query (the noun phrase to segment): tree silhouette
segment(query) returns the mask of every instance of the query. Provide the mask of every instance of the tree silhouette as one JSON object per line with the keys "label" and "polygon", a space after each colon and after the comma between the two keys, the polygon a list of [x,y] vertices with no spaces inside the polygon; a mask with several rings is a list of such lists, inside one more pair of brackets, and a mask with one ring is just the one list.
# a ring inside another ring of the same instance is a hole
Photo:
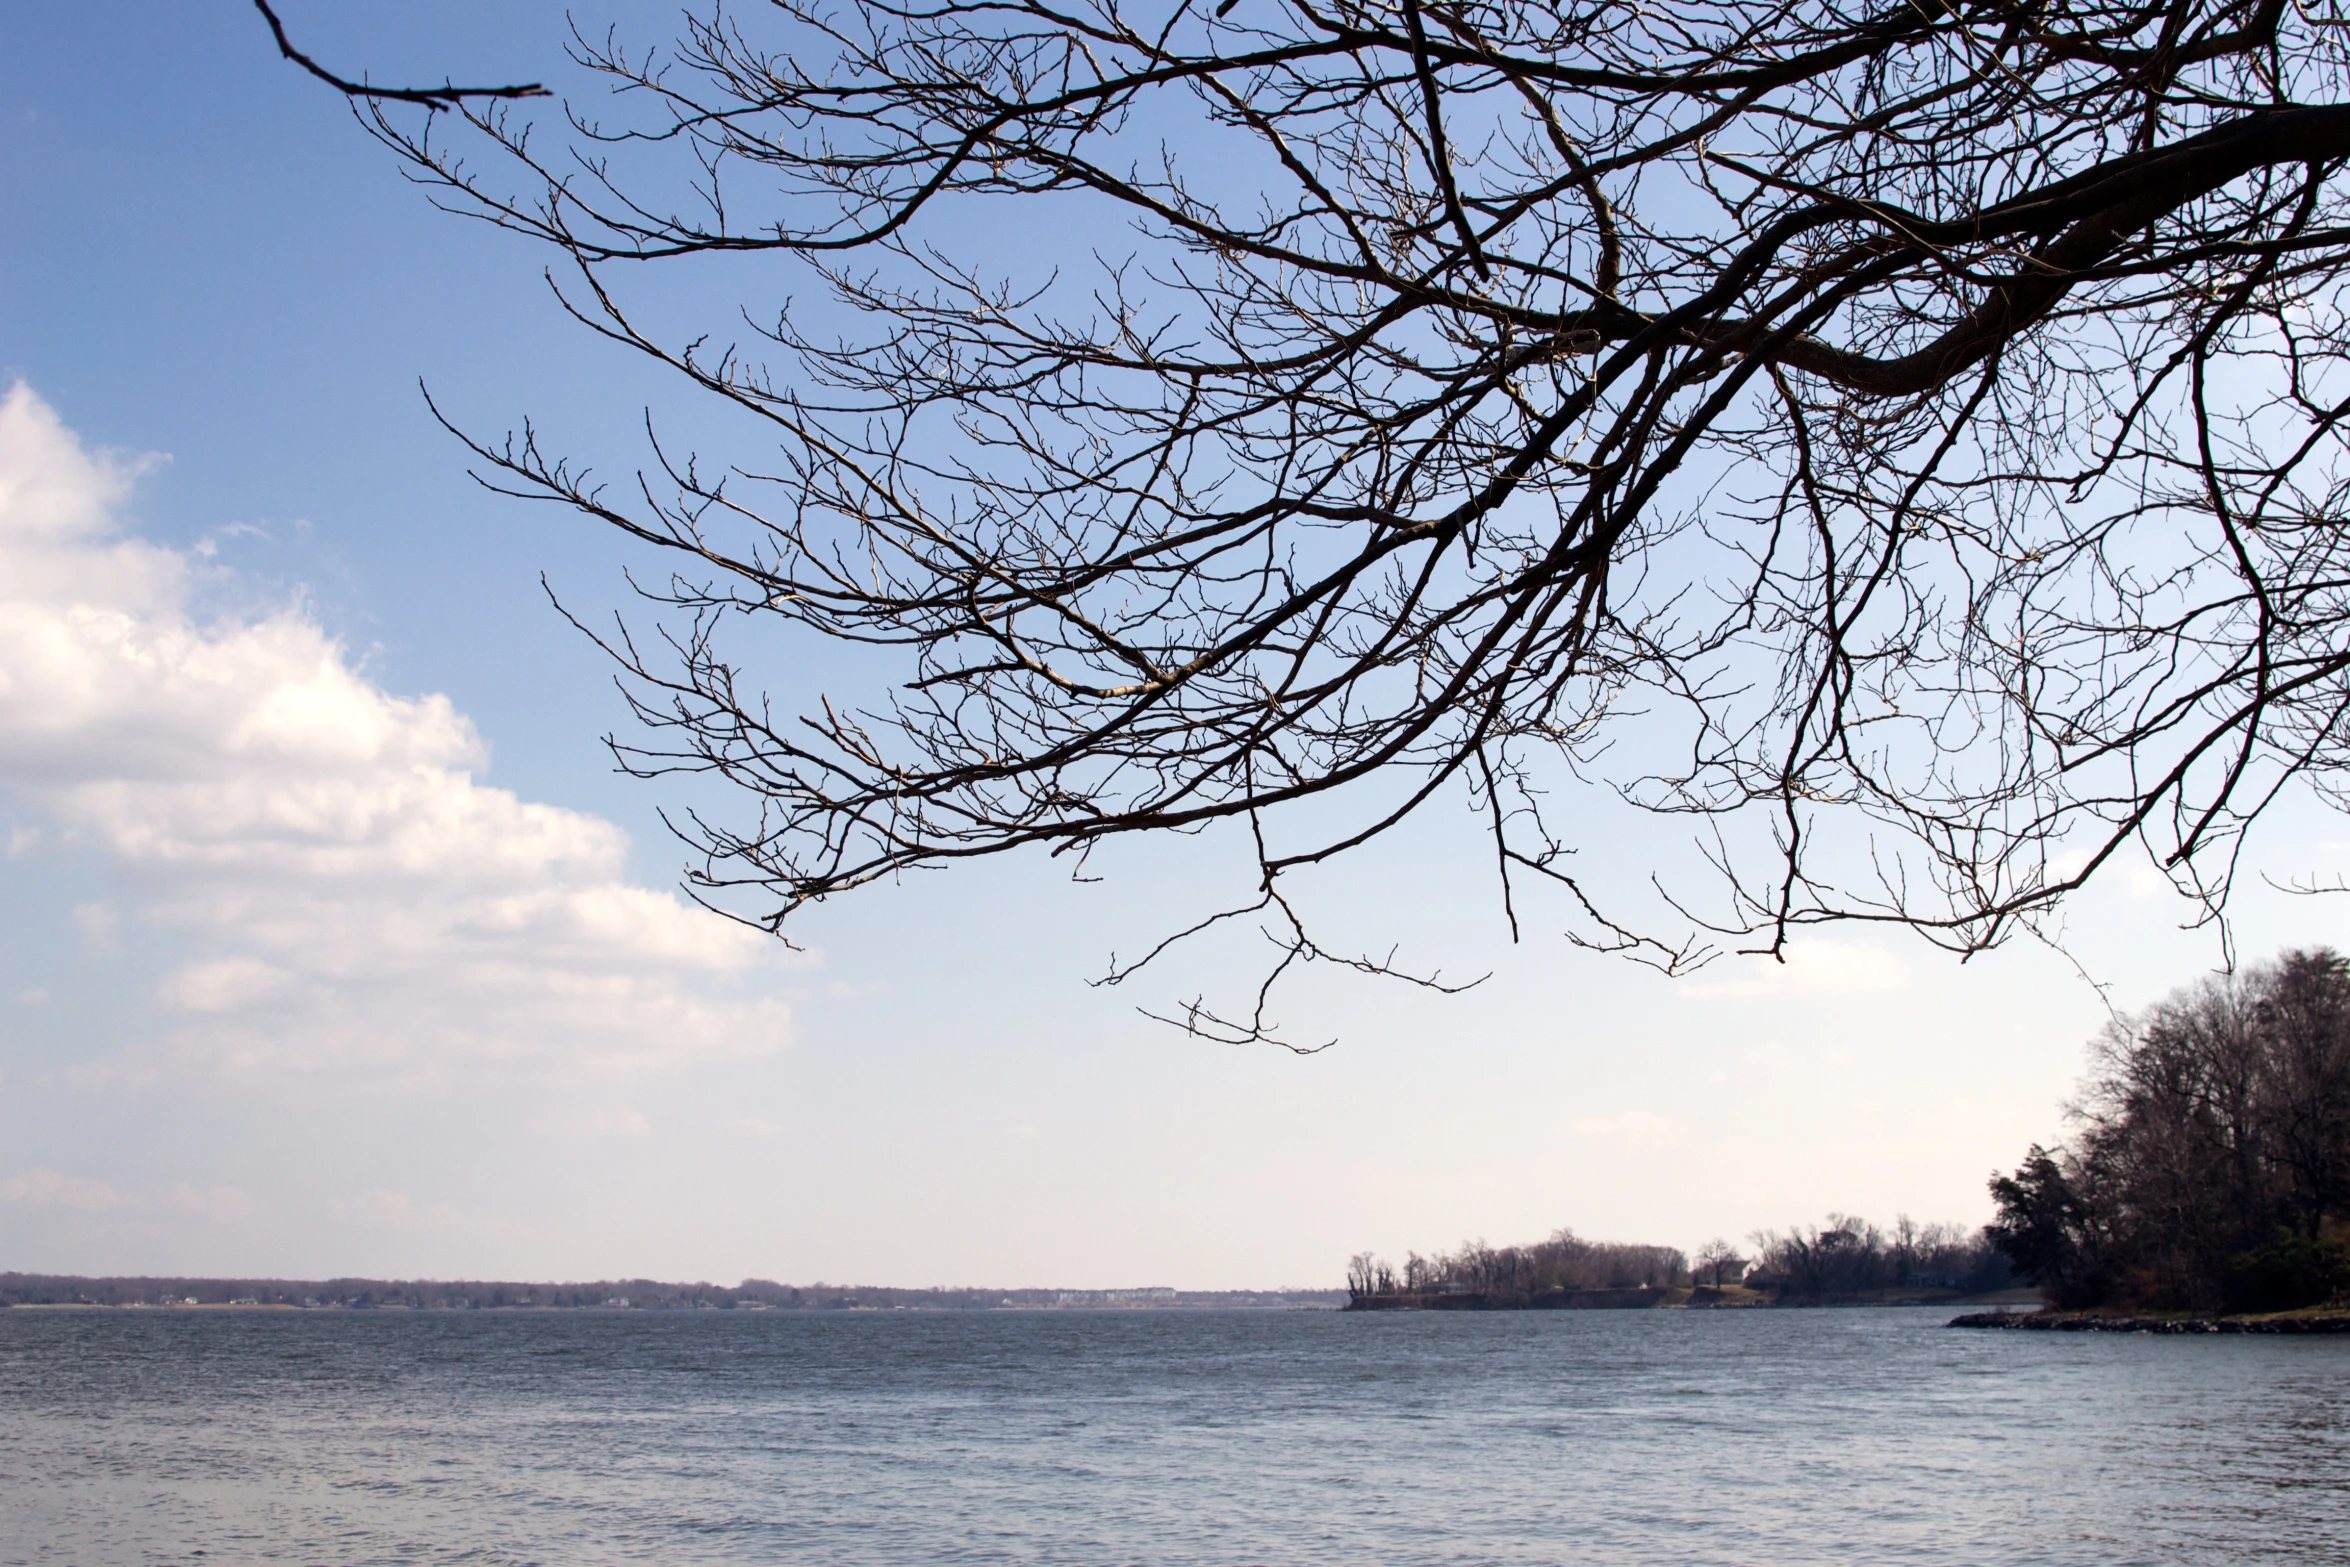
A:
{"label": "tree silhouette", "polygon": [[[573,59],[617,96],[549,131],[506,100],[357,101],[441,203],[552,246],[575,314],[762,428],[753,450],[695,459],[667,449],[622,494],[520,434],[471,441],[493,486],[575,507],[669,553],[658,639],[605,632],[645,726],[617,748],[634,771],[715,773],[746,809],[682,818],[702,896],[774,930],[804,903],[907,870],[1033,846],[1079,857],[1108,838],[1248,824],[1256,885],[1220,919],[1259,915],[1288,965],[1335,956],[1307,934],[1284,879],[1374,841],[1438,800],[1466,801],[1484,823],[1514,931],[1526,881],[1563,888],[1576,941],[1681,970],[1727,941],[1775,954],[1799,926],[1888,921],[1968,953],[2023,929],[2137,842],[2209,913],[2224,909],[2249,823],[2296,781],[2340,803],[2347,669],[2342,437],[2350,21],[2335,0],[2080,4],[1716,0],[1661,9],[1506,0],[780,3],[707,13],[656,52],[580,30]],[[628,300],[639,272],[750,255],[792,264],[808,300],[764,270],[733,342],[645,325]],[[1706,862],[1696,879],[1596,887],[1573,868],[1599,799],[1685,821]],[[744,621],[882,649],[895,686],[774,710]],[[1261,1038],[1257,1009],[1181,1016],[1205,1033]]]}

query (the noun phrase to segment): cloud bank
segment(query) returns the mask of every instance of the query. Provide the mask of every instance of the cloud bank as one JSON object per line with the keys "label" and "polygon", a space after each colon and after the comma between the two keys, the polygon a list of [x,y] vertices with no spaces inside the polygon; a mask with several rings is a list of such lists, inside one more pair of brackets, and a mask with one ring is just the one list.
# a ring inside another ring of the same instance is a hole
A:
{"label": "cloud bank", "polygon": [[154,990],[167,1064],[304,1072],[426,1072],[630,1068],[779,1049],[790,1021],[781,1002],[752,993],[771,944],[672,895],[626,879],[627,836],[603,818],[523,799],[477,780],[488,759],[482,737],[445,696],[399,697],[376,686],[298,603],[258,615],[203,616],[200,602],[224,575],[202,556],[123,535],[117,515],[143,465],[89,450],[21,383],[0,399],[0,780],[31,815],[10,838],[12,855],[77,844],[103,852],[126,889],[118,941],[164,933],[183,957]]}

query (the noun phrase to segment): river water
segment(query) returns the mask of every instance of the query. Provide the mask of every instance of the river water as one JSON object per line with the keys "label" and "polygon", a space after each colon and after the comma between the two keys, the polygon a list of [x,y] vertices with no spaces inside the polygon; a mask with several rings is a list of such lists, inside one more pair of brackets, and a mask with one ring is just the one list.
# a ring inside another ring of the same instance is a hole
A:
{"label": "river water", "polygon": [[2170,1337],[1945,1331],[1945,1313],[1900,1310],[1379,1315],[1138,1311],[1002,1313],[436,1313],[0,1310],[0,1564],[434,1563],[1181,1564],[1724,1563],[2350,1562],[2350,1338]]}

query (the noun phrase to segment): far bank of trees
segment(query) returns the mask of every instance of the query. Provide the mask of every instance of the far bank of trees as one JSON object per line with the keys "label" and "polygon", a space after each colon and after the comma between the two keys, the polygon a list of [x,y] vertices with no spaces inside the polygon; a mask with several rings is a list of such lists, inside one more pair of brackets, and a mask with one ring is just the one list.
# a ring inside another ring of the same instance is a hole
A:
{"label": "far bank of trees", "polygon": [[2096,1042],[2072,1140],[2053,1148],[2033,1147],[2017,1170],[1990,1183],[2000,1211],[1992,1235],[2021,1275],[2043,1285],[2054,1305],[2184,1310],[2273,1310],[2325,1303],[2350,1295],[2350,961],[2322,947],[2185,986],[2135,1018],[2116,1020]]}
{"label": "far bank of trees", "polygon": [[1758,1234],[1756,1259],[1740,1280],[1747,1287],[1789,1302],[1860,1300],[1874,1298],[1989,1294],[2007,1288],[2014,1282],[2008,1262],[1988,1231],[1949,1223],[1917,1223],[1904,1214],[1886,1228],[1854,1215],[1831,1215],[1824,1225]]}
{"label": "far bank of trees", "polygon": [[1987,1231],[1899,1218],[1888,1228],[1853,1215],[1832,1215],[1821,1225],[1758,1232],[1750,1238],[1751,1255],[1717,1239],[1691,1257],[1673,1246],[1588,1241],[1563,1228],[1541,1243],[1496,1247],[1475,1240],[1448,1254],[1408,1254],[1400,1268],[1365,1252],[1350,1260],[1348,1274],[1349,1299],[1357,1308],[1661,1304],[1706,1290],[1721,1298],[1803,1304],[1946,1297],[1997,1291],[2013,1283],[2006,1258]]}
{"label": "far bank of trees", "polygon": [[1514,1304],[1563,1293],[1666,1291],[1689,1284],[1689,1260],[1680,1249],[1667,1246],[1586,1241],[1564,1227],[1541,1243],[1495,1247],[1478,1240],[1466,1243],[1456,1252],[1425,1256],[1410,1252],[1399,1269],[1368,1253],[1359,1254],[1348,1263],[1348,1289],[1351,1303],[1414,1300],[1427,1297],[1473,1297],[1486,1304]]}

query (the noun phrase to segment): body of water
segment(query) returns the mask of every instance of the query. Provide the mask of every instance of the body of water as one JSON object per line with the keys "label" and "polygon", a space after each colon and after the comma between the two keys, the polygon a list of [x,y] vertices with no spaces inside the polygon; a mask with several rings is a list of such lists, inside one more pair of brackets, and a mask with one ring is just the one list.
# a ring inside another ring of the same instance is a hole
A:
{"label": "body of water", "polygon": [[1822,1563],[2350,1562],[2350,1338],[2164,1337],[1944,1331],[1945,1313],[1900,1310],[1483,1314],[1195,1313],[437,1313],[0,1310],[0,1564],[429,1563],[1119,1564]]}

